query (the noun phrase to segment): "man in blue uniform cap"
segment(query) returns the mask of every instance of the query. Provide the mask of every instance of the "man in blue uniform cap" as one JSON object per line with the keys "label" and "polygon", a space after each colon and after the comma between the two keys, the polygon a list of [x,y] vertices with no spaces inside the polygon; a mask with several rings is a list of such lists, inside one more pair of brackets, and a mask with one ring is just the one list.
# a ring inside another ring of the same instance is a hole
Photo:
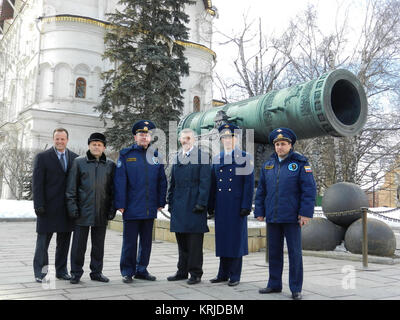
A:
{"label": "man in blue uniform cap", "polygon": [[[211,186],[209,205],[209,212],[215,210],[215,232],[216,256],[220,257],[220,262],[218,274],[215,278],[210,280],[212,284],[227,281],[229,286],[235,286],[239,284],[240,280],[242,265],[242,257],[248,254],[248,246],[247,217],[251,212],[254,189],[254,178],[253,161],[249,154],[239,149],[237,145],[238,141],[237,133],[241,130],[236,126],[231,124],[225,124],[219,127],[220,137],[225,150],[213,159]],[[250,164],[251,170],[242,170]]]}
{"label": "man in blue uniform cap", "polygon": [[259,290],[261,294],[278,292],[282,291],[283,250],[284,238],[286,238],[289,258],[289,286],[294,300],[302,299],[301,294],[303,278],[302,250],[301,239],[301,227],[307,223],[309,219],[313,217],[316,193],[316,185],[311,168],[306,157],[292,150],[296,140],[296,134],[289,128],[277,128],[270,133],[269,142],[274,145],[275,150],[270,159],[265,162],[261,168],[260,177],[255,200],[255,217],[260,221],[266,219],[267,227],[269,262],[269,279],[267,287]]}
{"label": "man in blue uniform cap", "polygon": [[[115,206],[123,215],[123,239],[120,268],[124,283],[132,283],[132,277],[148,280],[155,280],[155,277],[149,274],[146,268],[149,262],[152,242],[152,231],[154,219],[157,217],[157,211],[164,207],[166,203],[167,182],[164,169],[164,165],[159,161],[158,151],[150,146],[151,138],[151,130],[156,128],[155,124],[149,120],[142,120],[137,122],[133,125],[132,132],[134,136],[135,142],[132,146],[121,150],[117,164],[114,181],[115,189]],[[138,236],[140,236],[139,265],[136,265],[137,257],[137,244]]]}

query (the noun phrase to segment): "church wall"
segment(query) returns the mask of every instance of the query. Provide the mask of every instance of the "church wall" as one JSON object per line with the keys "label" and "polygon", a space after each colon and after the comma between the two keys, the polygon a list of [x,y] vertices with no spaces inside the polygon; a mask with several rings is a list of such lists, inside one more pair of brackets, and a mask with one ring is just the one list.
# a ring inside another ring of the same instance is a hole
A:
{"label": "church wall", "polygon": [[[52,145],[52,131],[57,127],[64,127],[70,132],[69,147],[79,152],[87,150],[87,139],[92,132],[104,132],[104,127],[93,107],[100,102],[100,93],[103,83],[100,76],[103,71],[109,69],[110,65],[103,59],[105,26],[75,21],[61,21],[61,19],[43,19],[43,17],[53,17],[57,15],[77,15],[106,21],[105,13],[114,11],[119,0],[36,0],[28,1],[25,8],[14,22],[8,33],[0,42],[0,56],[0,133],[8,139],[14,139],[20,148],[44,150]],[[190,76],[182,78],[182,87],[186,90],[184,94],[184,114],[193,112],[194,100],[201,111],[212,107],[212,93],[211,72],[214,61],[212,51],[208,49],[211,45],[211,36],[212,16],[206,11],[202,0],[197,0],[196,4],[187,8],[187,12],[190,16],[190,42],[185,44],[185,51],[190,67]],[[84,98],[75,96],[78,78],[83,78],[86,83]],[[0,187],[3,197],[9,197],[9,191],[4,184]]]}
{"label": "church wall", "polygon": [[99,0],[70,0],[66,1],[52,0],[44,0],[45,5],[48,13],[52,13],[53,15],[68,14],[97,18],[99,14],[98,10]]}
{"label": "church wall", "polygon": [[182,86],[186,91],[184,95],[184,108],[183,115],[196,111],[193,106],[194,97],[200,97],[200,112],[211,108],[212,104],[212,81],[210,71],[214,62],[212,56],[207,52],[196,48],[186,47],[185,52],[189,62],[190,68],[190,73],[189,77],[184,77],[182,80]]}

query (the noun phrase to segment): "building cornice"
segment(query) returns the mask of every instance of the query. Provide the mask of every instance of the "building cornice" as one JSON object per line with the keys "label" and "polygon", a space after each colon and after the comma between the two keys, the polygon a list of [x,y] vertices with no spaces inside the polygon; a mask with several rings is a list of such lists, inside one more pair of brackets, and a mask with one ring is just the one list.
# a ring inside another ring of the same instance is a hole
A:
{"label": "building cornice", "polygon": [[[41,21],[50,23],[53,22],[67,22],[84,23],[94,25],[98,27],[106,29],[110,29],[113,27],[111,23],[104,21],[88,17],[83,16],[71,15],[66,14],[64,15],[48,16],[39,18]],[[174,40],[175,43],[184,47],[195,48],[206,52],[213,56],[214,60],[216,57],[216,53],[205,45],[200,44],[188,41]]]}
{"label": "building cornice", "polygon": [[206,11],[212,16],[216,16],[216,14],[215,7],[213,7],[212,2],[211,0],[203,0],[203,2],[205,6]]}

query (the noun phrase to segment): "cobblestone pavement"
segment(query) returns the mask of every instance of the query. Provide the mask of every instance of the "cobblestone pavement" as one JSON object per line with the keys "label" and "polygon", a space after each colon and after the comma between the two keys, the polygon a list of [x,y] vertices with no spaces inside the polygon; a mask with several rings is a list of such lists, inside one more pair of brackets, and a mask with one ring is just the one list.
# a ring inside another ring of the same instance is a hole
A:
{"label": "cobblestone pavement", "polygon": [[[84,268],[85,272],[79,284],[73,285],[66,281],[58,280],[50,276],[49,282],[42,284],[34,282],[32,263],[36,239],[35,222],[0,222],[0,300],[84,300],[88,299],[103,300],[205,300],[211,301],[228,300],[291,300],[291,294],[288,285],[288,260],[285,254],[285,262],[282,293],[259,295],[258,289],[267,285],[268,269],[265,260],[265,252],[252,253],[244,257],[241,283],[235,287],[229,287],[226,283],[212,284],[208,281],[216,275],[219,261],[213,251],[205,250],[202,282],[195,285],[187,285],[186,281],[168,282],[166,277],[175,273],[178,255],[176,244],[158,241],[153,242],[153,246],[149,269],[150,273],[158,277],[155,282],[134,279],[132,284],[122,284],[119,268],[119,263],[122,240],[122,233],[107,229],[103,274],[110,278],[110,282],[105,284],[93,281],[89,279],[90,244],[89,240]],[[370,263],[367,269],[363,269],[361,262],[332,259],[305,255],[303,259],[304,271],[303,300],[355,300],[374,299],[395,300],[400,299],[400,270],[399,265],[378,264]],[[55,234],[49,249],[50,265],[54,264]]]}

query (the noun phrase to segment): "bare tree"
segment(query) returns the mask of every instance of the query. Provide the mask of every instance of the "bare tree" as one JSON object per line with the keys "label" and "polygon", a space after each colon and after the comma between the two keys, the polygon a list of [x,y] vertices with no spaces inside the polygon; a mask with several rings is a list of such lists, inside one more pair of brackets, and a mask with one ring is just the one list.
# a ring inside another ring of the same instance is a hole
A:
{"label": "bare tree", "polygon": [[[299,141],[296,149],[308,156],[312,164],[318,184],[319,193],[332,184],[341,181],[347,181],[357,183],[363,187],[371,186],[372,175],[378,172],[378,179],[384,175],[382,171],[399,156],[400,112],[400,0],[369,0],[363,3],[365,12],[361,25],[351,27],[349,21],[350,7],[340,7],[336,13],[334,31],[323,32],[318,24],[318,13],[314,6],[309,5],[290,22],[288,28],[278,37],[265,37],[262,32],[262,23],[260,19],[258,33],[250,34],[251,24],[245,23],[240,33],[234,36],[226,35],[227,43],[235,43],[239,57],[234,61],[238,77],[237,83],[231,83],[228,89],[238,88],[246,92],[248,97],[284,87],[288,87],[317,78],[325,72],[339,68],[345,68],[356,74],[364,87],[368,98],[369,112],[367,123],[361,133],[357,136],[340,138],[324,137]],[[258,51],[247,58],[247,48],[258,44]],[[391,104],[389,109],[387,101]]]}
{"label": "bare tree", "polygon": [[[324,36],[316,24],[317,14],[313,7],[308,7],[304,14],[306,18],[291,26],[291,39],[300,51],[291,61],[295,76],[302,80],[313,78],[328,70],[343,67],[352,71],[356,74],[366,90],[369,106],[368,122],[360,134],[354,137],[337,138],[329,137],[313,139],[311,143],[314,149],[320,149],[318,159],[310,155],[314,167],[318,168],[320,178],[319,187],[323,189],[334,183],[341,181],[354,182],[364,187],[370,185],[374,172],[383,172],[377,177],[384,177],[383,171],[399,154],[399,147],[398,140],[400,117],[395,111],[398,106],[387,111],[381,101],[386,98],[398,99],[398,87],[400,79],[399,58],[400,32],[400,1],[396,0],[388,1],[369,0],[366,4],[366,14],[357,43],[349,42],[348,22],[346,18],[333,34]],[[296,42],[294,35],[300,36]]]}
{"label": "bare tree", "polygon": [[226,39],[221,45],[233,45],[237,51],[237,56],[233,62],[236,72],[239,77],[239,82],[235,79],[229,81],[218,74],[214,75],[217,81],[217,85],[222,95],[222,99],[226,102],[230,102],[230,95],[233,90],[239,92],[238,96],[242,99],[263,94],[274,89],[282,88],[279,82],[281,75],[290,62],[283,54],[273,48],[274,39],[264,36],[262,29],[262,20],[258,18],[257,31],[253,31],[256,20],[249,22],[247,16],[243,14],[243,26],[237,34],[230,35],[217,31],[220,34]]}
{"label": "bare tree", "polygon": [[37,152],[32,150],[12,148],[5,144],[0,151],[0,174],[8,186],[13,197],[18,200],[25,199],[32,199],[32,189],[31,184],[33,168],[33,161],[34,157]]}

